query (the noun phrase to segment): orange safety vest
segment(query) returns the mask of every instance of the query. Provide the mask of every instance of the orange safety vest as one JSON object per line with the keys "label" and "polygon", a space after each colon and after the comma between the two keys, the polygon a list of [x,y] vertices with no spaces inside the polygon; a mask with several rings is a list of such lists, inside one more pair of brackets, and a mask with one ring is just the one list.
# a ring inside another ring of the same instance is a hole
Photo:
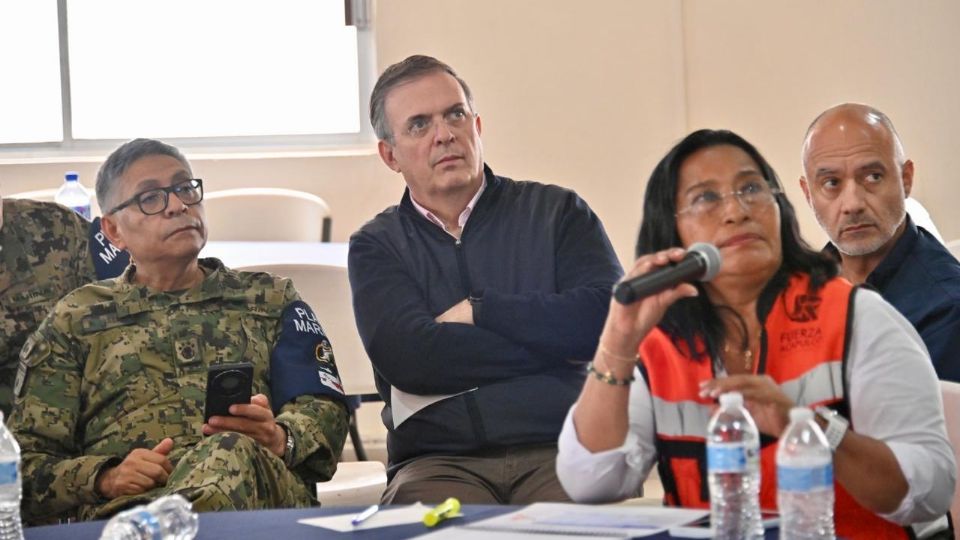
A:
{"label": "orange safety vest", "polygon": [[[769,375],[793,402],[801,406],[828,405],[850,419],[844,372],[854,288],[848,281],[837,278],[830,280],[814,294],[809,293],[809,276],[798,274],[791,277],[785,289],[777,295],[766,317],[762,334],[760,358],[754,365],[754,373]],[[665,504],[675,506],[709,508],[709,496],[706,475],[705,439],[707,424],[715,407],[715,400],[699,397],[699,383],[714,378],[712,361],[691,360],[684,343],[677,344],[658,327],[648,335],[640,345],[641,366],[653,400],[658,454],[658,468],[665,493]],[[861,506],[835,480],[835,521],[837,537],[881,539],[911,537],[906,529],[882,518]],[[777,508],[776,466],[777,439],[761,434],[761,470],[760,503],[762,508]]]}

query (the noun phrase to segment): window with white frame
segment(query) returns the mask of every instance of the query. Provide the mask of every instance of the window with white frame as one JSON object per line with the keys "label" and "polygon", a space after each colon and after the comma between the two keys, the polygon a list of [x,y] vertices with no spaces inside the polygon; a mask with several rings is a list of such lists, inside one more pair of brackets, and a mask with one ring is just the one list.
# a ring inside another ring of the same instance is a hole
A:
{"label": "window with white frame", "polygon": [[0,90],[0,143],[29,143],[59,141],[63,138],[62,122],[57,3],[51,0],[10,0],[0,2]]}
{"label": "window with white frame", "polygon": [[374,68],[371,31],[367,25],[346,25],[347,12],[367,4],[354,0],[9,0],[0,3],[0,70],[8,84],[0,84],[0,149],[31,147],[75,148],[137,137],[151,137],[193,143],[224,146],[240,145],[317,144],[328,146],[359,144],[373,139],[364,116]]}

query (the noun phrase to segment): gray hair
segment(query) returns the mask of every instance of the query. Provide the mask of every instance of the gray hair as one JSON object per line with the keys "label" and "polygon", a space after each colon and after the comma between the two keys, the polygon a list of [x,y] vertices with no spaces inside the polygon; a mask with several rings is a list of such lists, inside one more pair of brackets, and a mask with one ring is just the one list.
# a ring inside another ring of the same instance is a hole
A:
{"label": "gray hair", "polygon": [[475,112],[472,93],[466,82],[458,76],[450,66],[435,58],[424,55],[414,55],[388,67],[381,75],[375,85],[370,97],[370,121],[378,139],[394,144],[394,137],[387,120],[385,109],[385,101],[388,94],[396,87],[436,72],[446,73],[456,79],[463,91],[471,112]]}
{"label": "gray hair", "polygon": [[142,138],[137,138],[123,144],[111,153],[101,166],[97,174],[95,189],[98,203],[105,213],[110,210],[107,203],[116,186],[117,181],[133,163],[141,158],[154,155],[163,155],[172,157],[177,160],[192,174],[192,170],[187,160],[177,148],[158,140]]}

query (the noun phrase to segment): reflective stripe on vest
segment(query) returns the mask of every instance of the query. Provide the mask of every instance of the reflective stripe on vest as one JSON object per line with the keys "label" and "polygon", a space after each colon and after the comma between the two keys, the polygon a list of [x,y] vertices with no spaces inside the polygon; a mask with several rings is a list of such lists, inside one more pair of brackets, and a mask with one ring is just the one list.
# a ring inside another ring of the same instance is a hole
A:
{"label": "reflective stripe on vest", "polygon": [[[827,405],[845,410],[844,360],[854,289],[847,281],[838,278],[829,281],[815,294],[808,293],[809,277],[795,274],[775,299],[764,323],[762,342],[765,346],[754,368],[755,373],[769,375],[795,404],[806,406]],[[658,327],[649,334],[640,347],[642,367],[652,397],[656,428],[658,467],[664,486],[666,504],[690,507],[709,508],[709,499],[705,476],[705,439],[707,423],[716,405],[715,400],[699,398],[699,383],[713,378],[711,361],[691,359]],[[881,518],[860,506],[839,484],[835,483],[835,516],[837,537],[860,538],[908,538],[905,529]],[[763,508],[776,508],[776,440],[762,436],[760,501]]]}
{"label": "reflective stripe on vest", "polygon": [[[702,440],[707,430],[707,425],[715,407],[714,401],[704,402],[688,400],[678,401],[668,401],[654,395],[652,399],[658,436],[674,439]],[[795,403],[809,404],[832,403],[842,399],[842,375],[843,365],[841,360],[832,360],[816,366],[811,370],[792,380],[780,384],[781,390]]]}

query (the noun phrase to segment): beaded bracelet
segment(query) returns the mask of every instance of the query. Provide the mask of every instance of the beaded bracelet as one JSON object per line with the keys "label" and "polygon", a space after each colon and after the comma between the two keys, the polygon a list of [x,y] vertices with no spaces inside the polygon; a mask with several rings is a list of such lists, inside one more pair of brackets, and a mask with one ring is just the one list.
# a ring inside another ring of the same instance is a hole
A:
{"label": "beaded bracelet", "polygon": [[587,372],[593,375],[598,380],[606,384],[614,386],[629,386],[635,379],[632,374],[623,379],[619,379],[614,376],[611,371],[601,372],[596,369],[593,362],[587,364]]}

